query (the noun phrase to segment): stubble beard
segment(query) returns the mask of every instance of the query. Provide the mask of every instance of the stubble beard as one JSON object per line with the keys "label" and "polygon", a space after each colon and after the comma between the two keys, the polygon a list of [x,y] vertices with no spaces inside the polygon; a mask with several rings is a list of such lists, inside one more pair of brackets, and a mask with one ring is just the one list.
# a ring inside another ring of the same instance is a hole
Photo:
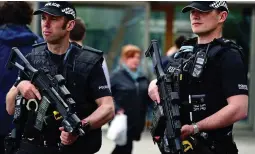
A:
{"label": "stubble beard", "polygon": [[66,34],[62,34],[64,35],[56,36],[51,38],[45,39],[46,42],[50,44],[60,44],[62,41],[66,36]]}

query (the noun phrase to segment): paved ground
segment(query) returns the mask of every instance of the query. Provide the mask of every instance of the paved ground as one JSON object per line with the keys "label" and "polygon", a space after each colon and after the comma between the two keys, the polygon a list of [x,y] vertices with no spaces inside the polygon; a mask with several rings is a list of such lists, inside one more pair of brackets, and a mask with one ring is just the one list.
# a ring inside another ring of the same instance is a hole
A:
{"label": "paved ground", "polygon": [[[239,154],[255,154],[255,135],[251,133],[247,132],[242,133],[244,132],[239,133],[239,131],[237,135],[235,135],[235,140],[239,149]],[[156,145],[154,145],[148,132],[144,132],[142,138],[143,139],[139,142],[136,142],[134,143],[133,154],[160,154]],[[103,137],[103,142],[102,147],[98,153],[96,154],[110,154],[114,147],[114,143],[105,137],[105,134]],[[104,132],[106,131],[105,129]]]}

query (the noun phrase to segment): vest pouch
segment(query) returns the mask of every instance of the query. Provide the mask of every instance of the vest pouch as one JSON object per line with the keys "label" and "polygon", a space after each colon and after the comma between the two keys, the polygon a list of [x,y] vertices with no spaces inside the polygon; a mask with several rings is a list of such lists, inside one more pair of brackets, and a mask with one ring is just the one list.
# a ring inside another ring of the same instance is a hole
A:
{"label": "vest pouch", "polygon": [[38,130],[34,127],[36,118],[37,115],[35,111],[28,111],[27,120],[25,125],[24,132],[25,137],[30,138],[36,137],[35,136],[37,133],[38,135]]}
{"label": "vest pouch", "polygon": [[45,118],[45,122],[46,124],[44,128],[44,138],[47,142],[47,144],[51,144],[53,145],[59,142],[59,139],[61,131],[59,131],[59,127],[63,126],[61,124],[61,123],[63,119],[62,118],[58,119],[58,118],[54,116],[53,111],[54,110],[50,110],[50,113],[52,114],[48,114]]}
{"label": "vest pouch", "polygon": [[[86,94],[84,90],[85,86],[84,82],[85,83],[86,82],[84,76],[79,73],[73,71],[69,71],[67,74],[67,82],[66,86],[69,91],[70,92],[72,97],[76,99],[74,100],[85,100],[86,96]],[[80,95],[82,91],[82,93],[84,94]]]}

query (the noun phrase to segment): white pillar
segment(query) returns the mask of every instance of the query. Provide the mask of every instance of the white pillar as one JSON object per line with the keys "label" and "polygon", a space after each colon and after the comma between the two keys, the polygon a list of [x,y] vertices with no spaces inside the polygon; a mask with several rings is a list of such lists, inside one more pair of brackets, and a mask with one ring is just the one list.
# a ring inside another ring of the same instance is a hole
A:
{"label": "white pillar", "polygon": [[255,113],[255,79],[255,43],[254,45],[255,39],[255,10],[253,7],[251,22],[251,32],[250,55],[250,65],[249,63],[250,69],[250,76],[249,93],[249,119],[250,125],[252,126],[252,130],[255,134],[255,117],[254,119]]}
{"label": "white pillar", "polygon": [[[38,15],[34,15],[33,18],[31,25],[31,30],[36,34],[40,33],[39,32],[38,26],[39,22],[38,24],[39,16]],[[32,4],[32,7],[34,11],[38,9],[39,5],[39,2],[35,1],[33,1],[29,2]]]}

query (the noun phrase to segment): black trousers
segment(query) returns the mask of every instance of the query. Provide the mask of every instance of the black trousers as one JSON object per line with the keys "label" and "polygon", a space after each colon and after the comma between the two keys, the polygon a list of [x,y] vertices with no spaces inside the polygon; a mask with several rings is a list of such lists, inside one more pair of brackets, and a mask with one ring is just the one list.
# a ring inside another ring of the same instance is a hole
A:
{"label": "black trousers", "polygon": [[112,154],[131,154],[132,153],[133,143],[133,139],[128,138],[127,140],[127,144],[123,146],[116,145],[115,149],[112,151]]}
{"label": "black trousers", "polygon": [[33,144],[26,142],[21,142],[19,150],[14,154],[94,154],[87,151],[85,147],[85,149],[72,149],[66,148],[66,147],[61,150],[60,151],[59,147],[49,147],[51,146],[46,147]]}
{"label": "black trousers", "polygon": [[5,152],[4,140],[5,136],[4,135],[0,135],[0,154],[4,154]]}
{"label": "black trousers", "polygon": [[20,146],[20,147],[16,153],[14,154],[60,154],[60,152],[58,148],[59,147],[45,147],[33,144],[26,142],[21,141]]}

